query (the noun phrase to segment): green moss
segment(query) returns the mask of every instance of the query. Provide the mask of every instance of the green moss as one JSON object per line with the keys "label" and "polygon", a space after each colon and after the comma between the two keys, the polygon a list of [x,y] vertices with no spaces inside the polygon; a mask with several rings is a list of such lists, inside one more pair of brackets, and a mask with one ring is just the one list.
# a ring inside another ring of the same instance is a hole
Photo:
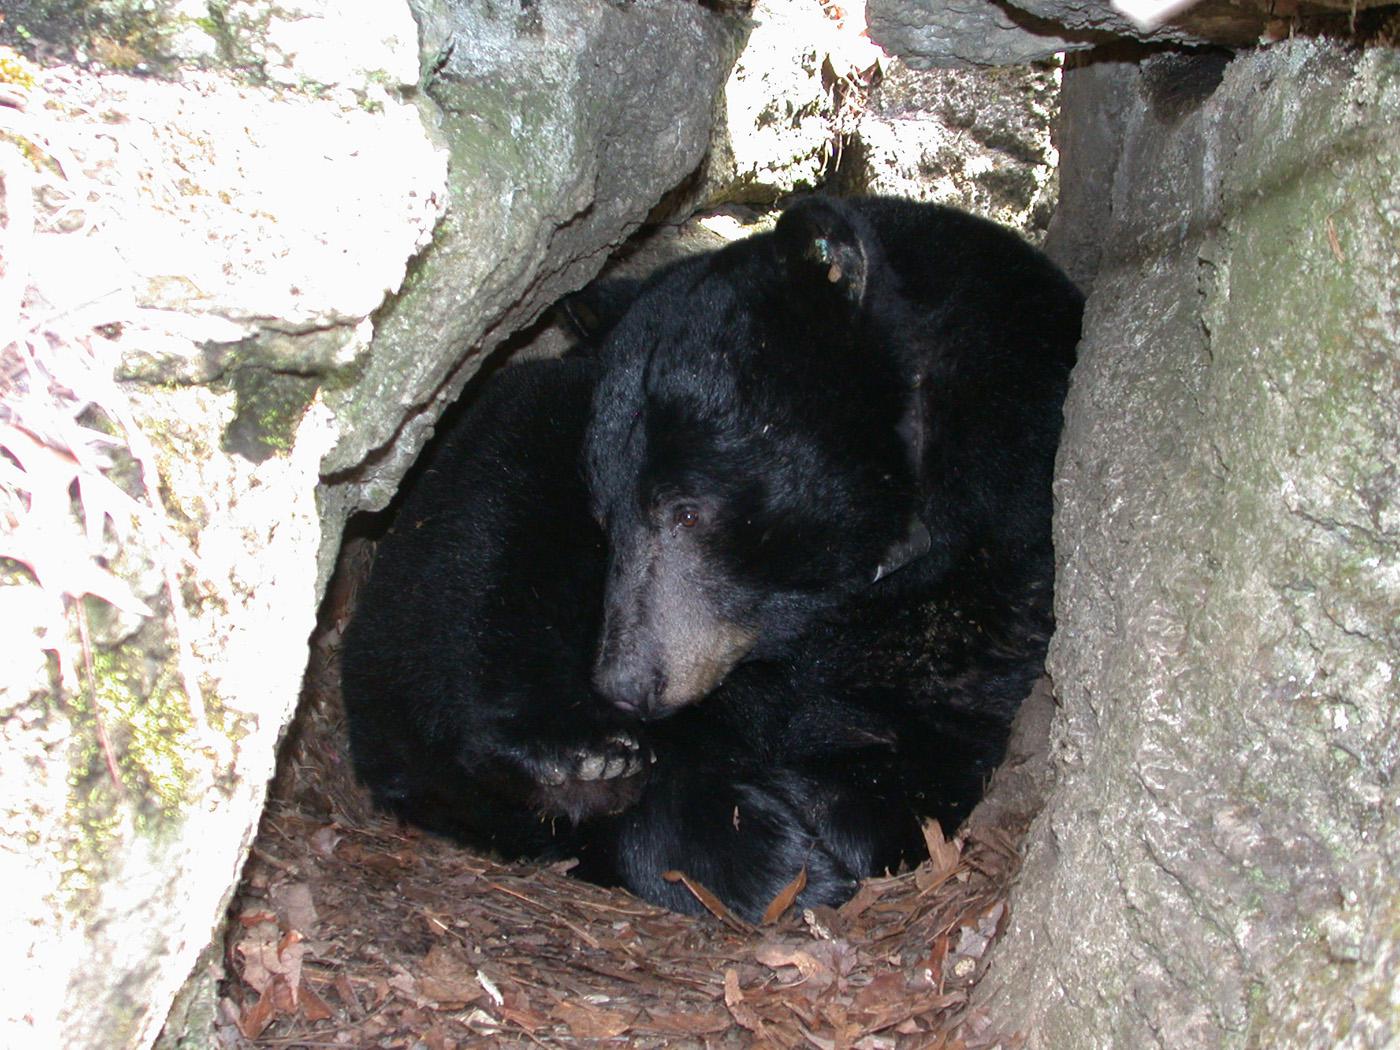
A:
{"label": "green moss", "polygon": [[[112,742],[120,784],[137,799],[140,824],[154,828],[162,815],[180,810],[189,800],[186,736],[192,727],[188,704],[172,657],[157,665],[128,646],[92,654],[97,709],[85,713],[101,717]],[[98,744],[94,727],[92,738],[86,742],[79,776],[88,782],[90,793],[113,786]],[[73,704],[80,708],[90,704],[90,698],[84,697]]]}
{"label": "green moss", "polygon": [[[92,691],[85,678],[77,694],[65,698],[66,714],[73,725],[68,824],[73,834],[63,858],[65,890],[76,896],[97,891],[104,878],[108,856],[127,826],[157,841],[166,841],[194,800],[190,711],[172,653],[159,656],[160,644],[151,645],[149,636],[165,628],[153,620],[129,644],[92,653]],[[103,747],[102,731],[107,736],[108,748]]]}
{"label": "green moss", "polygon": [[274,455],[290,451],[298,427],[320,384],[319,377],[277,373],[257,368],[241,368],[234,373],[234,385],[238,398],[236,416],[225,432],[222,444],[225,451],[241,455],[254,462],[262,462]]}

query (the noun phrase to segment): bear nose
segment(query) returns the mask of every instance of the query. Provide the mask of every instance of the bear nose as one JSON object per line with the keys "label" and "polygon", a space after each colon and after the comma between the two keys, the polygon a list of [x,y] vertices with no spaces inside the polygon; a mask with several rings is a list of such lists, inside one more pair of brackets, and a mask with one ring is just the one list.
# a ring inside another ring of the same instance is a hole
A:
{"label": "bear nose", "polygon": [[603,661],[595,668],[594,683],[599,692],[620,710],[634,717],[646,719],[654,716],[667,684],[667,677],[661,669],[638,665],[629,665],[616,661]]}

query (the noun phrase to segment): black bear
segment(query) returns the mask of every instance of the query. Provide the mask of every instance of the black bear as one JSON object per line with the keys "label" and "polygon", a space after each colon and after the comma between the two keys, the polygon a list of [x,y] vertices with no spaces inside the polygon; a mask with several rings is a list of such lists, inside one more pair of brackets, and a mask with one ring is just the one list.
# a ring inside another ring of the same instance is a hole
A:
{"label": "black bear", "polygon": [[[1022,681],[989,691],[986,679],[1004,677],[1005,667],[987,668],[978,632],[994,654],[1009,645],[1028,674],[1035,669],[1049,623],[1051,481],[1066,387],[1081,324],[1082,296],[1050,262],[1006,229],[952,209],[889,199],[847,201],[811,197],[784,212],[775,230],[674,267],[647,286],[608,338],[585,447],[593,514],[606,525],[610,553],[602,638],[594,674],[598,688],[623,710],[654,718],[706,696],[741,659],[787,658],[818,623],[851,618],[853,608],[893,605],[903,619],[933,600],[935,621],[921,656],[939,666],[927,690],[941,705],[1006,716],[1020,699]],[[886,613],[859,613],[880,632]]]}
{"label": "black bear", "polygon": [[583,357],[510,368],[498,375],[430,459],[383,546],[344,644],[344,687],[356,768],[380,802],[422,825],[513,856],[579,857],[579,874],[687,911],[697,902],[661,874],[680,868],[752,918],[804,867],[808,877],[800,904],[840,903],[862,877],[916,856],[919,816],[960,821],[1000,756],[1010,715],[1040,669],[1050,625],[1050,475],[1081,308],[1078,292],[1039,254],[999,227],[947,209],[889,201],[811,201],[788,210],[775,231],[671,267],[648,283],[606,342],[600,363]]}
{"label": "black bear", "polygon": [[[688,891],[661,878],[675,868],[708,885],[743,914],[754,918],[800,869],[809,872],[803,903],[840,903],[865,874],[898,864],[918,830],[894,766],[893,738],[868,718],[806,688],[796,675],[766,667],[736,676],[710,702],[660,726],[638,726],[593,691],[590,677],[601,617],[606,562],[605,535],[590,515],[580,456],[598,364],[585,356],[511,366],[495,375],[427,453],[380,548],[342,646],[342,684],[355,769],[379,804],[413,823],[511,858],[579,859],[579,874],[597,883],[626,885],[641,895],[684,911],[699,907]],[[838,754],[840,769],[825,767]]]}

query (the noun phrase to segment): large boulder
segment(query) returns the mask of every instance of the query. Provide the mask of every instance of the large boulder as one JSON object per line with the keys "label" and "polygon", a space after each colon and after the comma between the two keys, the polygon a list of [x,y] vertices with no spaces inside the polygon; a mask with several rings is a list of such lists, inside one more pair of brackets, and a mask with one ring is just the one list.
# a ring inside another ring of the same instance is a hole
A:
{"label": "large boulder", "polygon": [[[0,116],[16,135],[3,146],[6,280],[24,302],[5,302],[3,446],[23,473],[4,475],[6,569],[0,576],[7,649],[0,666],[1,882],[7,889],[0,926],[16,958],[0,1024],[0,1044],[19,1046],[145,1045],[216,927],[256,825],[280,734],[294,708],[316,605],[320,462],[338,434],[317,387],[350,380],[368,350],[371,314],[402,281],[410,258],[430,239],[444,190],[444,159],[401,94],[417,80],[416,30],[406,5],[384,3],[359,28],[376,43],[317,71],[341,80],[293,91],[212,69],[171,80],[55,65],[26,77],[9,61],[11,105]],[[88,530],[70,513],[67,492],[74,477]]]}
{"label": "large boulder", "polygon": [[350,423],[323,465],[331,481],[321,498],[332,515],[385,506],[445,404],[450,403],[489,352],[598,272],[611,250],[635,230],[665,193],[696,171],[710,142],[719,93],[741,43],[736,23],[681,0],[646,0],[620,5],[601,0],[542,0],[519,6],[414,0],[422,28],[425,116],[450,155],[446,214],[399,296],[377,316],[373,349],[355,386],[326,396],[332,410]]}
{"label": "large boulder", "polygon": [[1396,779],[1400,577],[1400,187],[1400,58],[1301,41],[1244,55],[1210,77],[1181,57],[1102,77],[1109,89],[1127,90],[1117,154],[1097,158],[1113,172],[1084,341],[1069,403],[1057,488],[1058,626],[1050,662],[1062,708],[1052,743],[1058,786],[1032,831],[1008,933],[978,994],[1002,1027],[1026,1032],[1029,1047],[1386,1047],[1400,1037],[1394,999],[1400,964],[1395,917],[1400,906],[1400,831]]}
{"label": "large boulder", "polygon": [[406,2],[234,0],[211,14],[185,2],[86,5],[31,0],[8,12],[4,32],[85,62],[34,68],[0,52],[0,258],[0,387],[0,606],[6,627],[0,662],[0,883],[8,889],[0,921],[19,962],[0,1021],[0,1045],[133,1047],[150,1043],[200,953],[212,942],[256,826],[279,741],[296,703],[316,608],[347,514],[386,501],[438,412],[492,348],[590,276],[667,191],[701,163],[736,37],[732,20],[683,0],[543,0],[519,7],[424,1],[417,24]]}

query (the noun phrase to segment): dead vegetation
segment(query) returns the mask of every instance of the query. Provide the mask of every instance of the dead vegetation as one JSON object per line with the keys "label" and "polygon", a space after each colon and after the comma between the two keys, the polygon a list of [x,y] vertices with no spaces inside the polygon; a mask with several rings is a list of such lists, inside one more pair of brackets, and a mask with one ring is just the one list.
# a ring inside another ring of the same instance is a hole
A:
{"label": "dead vegetation", "polygon": [[[352,596],[342,585],[328,598],[302,712],[232,914],[219,1037],[229,1047],[401,1047],[528,1046],[961,1048],[1016,1047],[1020,1040],[995,1034],[989,1020],[968,1009],[969,991],[984,969],[985,953],[1006,922],[1006,891],[1018,867],[1018,828],[981,826],[951,841],[929,828],[930,858],[915,871],[870,881],[841,909],[772,908],[783,913],[755,928],[726,913],[694,920],[568,877],[563,868],[500,864],[373,814],[347,767],[335,680],[338,639]],[[364,566],[366,549],[351,545],[346,560]]]}

